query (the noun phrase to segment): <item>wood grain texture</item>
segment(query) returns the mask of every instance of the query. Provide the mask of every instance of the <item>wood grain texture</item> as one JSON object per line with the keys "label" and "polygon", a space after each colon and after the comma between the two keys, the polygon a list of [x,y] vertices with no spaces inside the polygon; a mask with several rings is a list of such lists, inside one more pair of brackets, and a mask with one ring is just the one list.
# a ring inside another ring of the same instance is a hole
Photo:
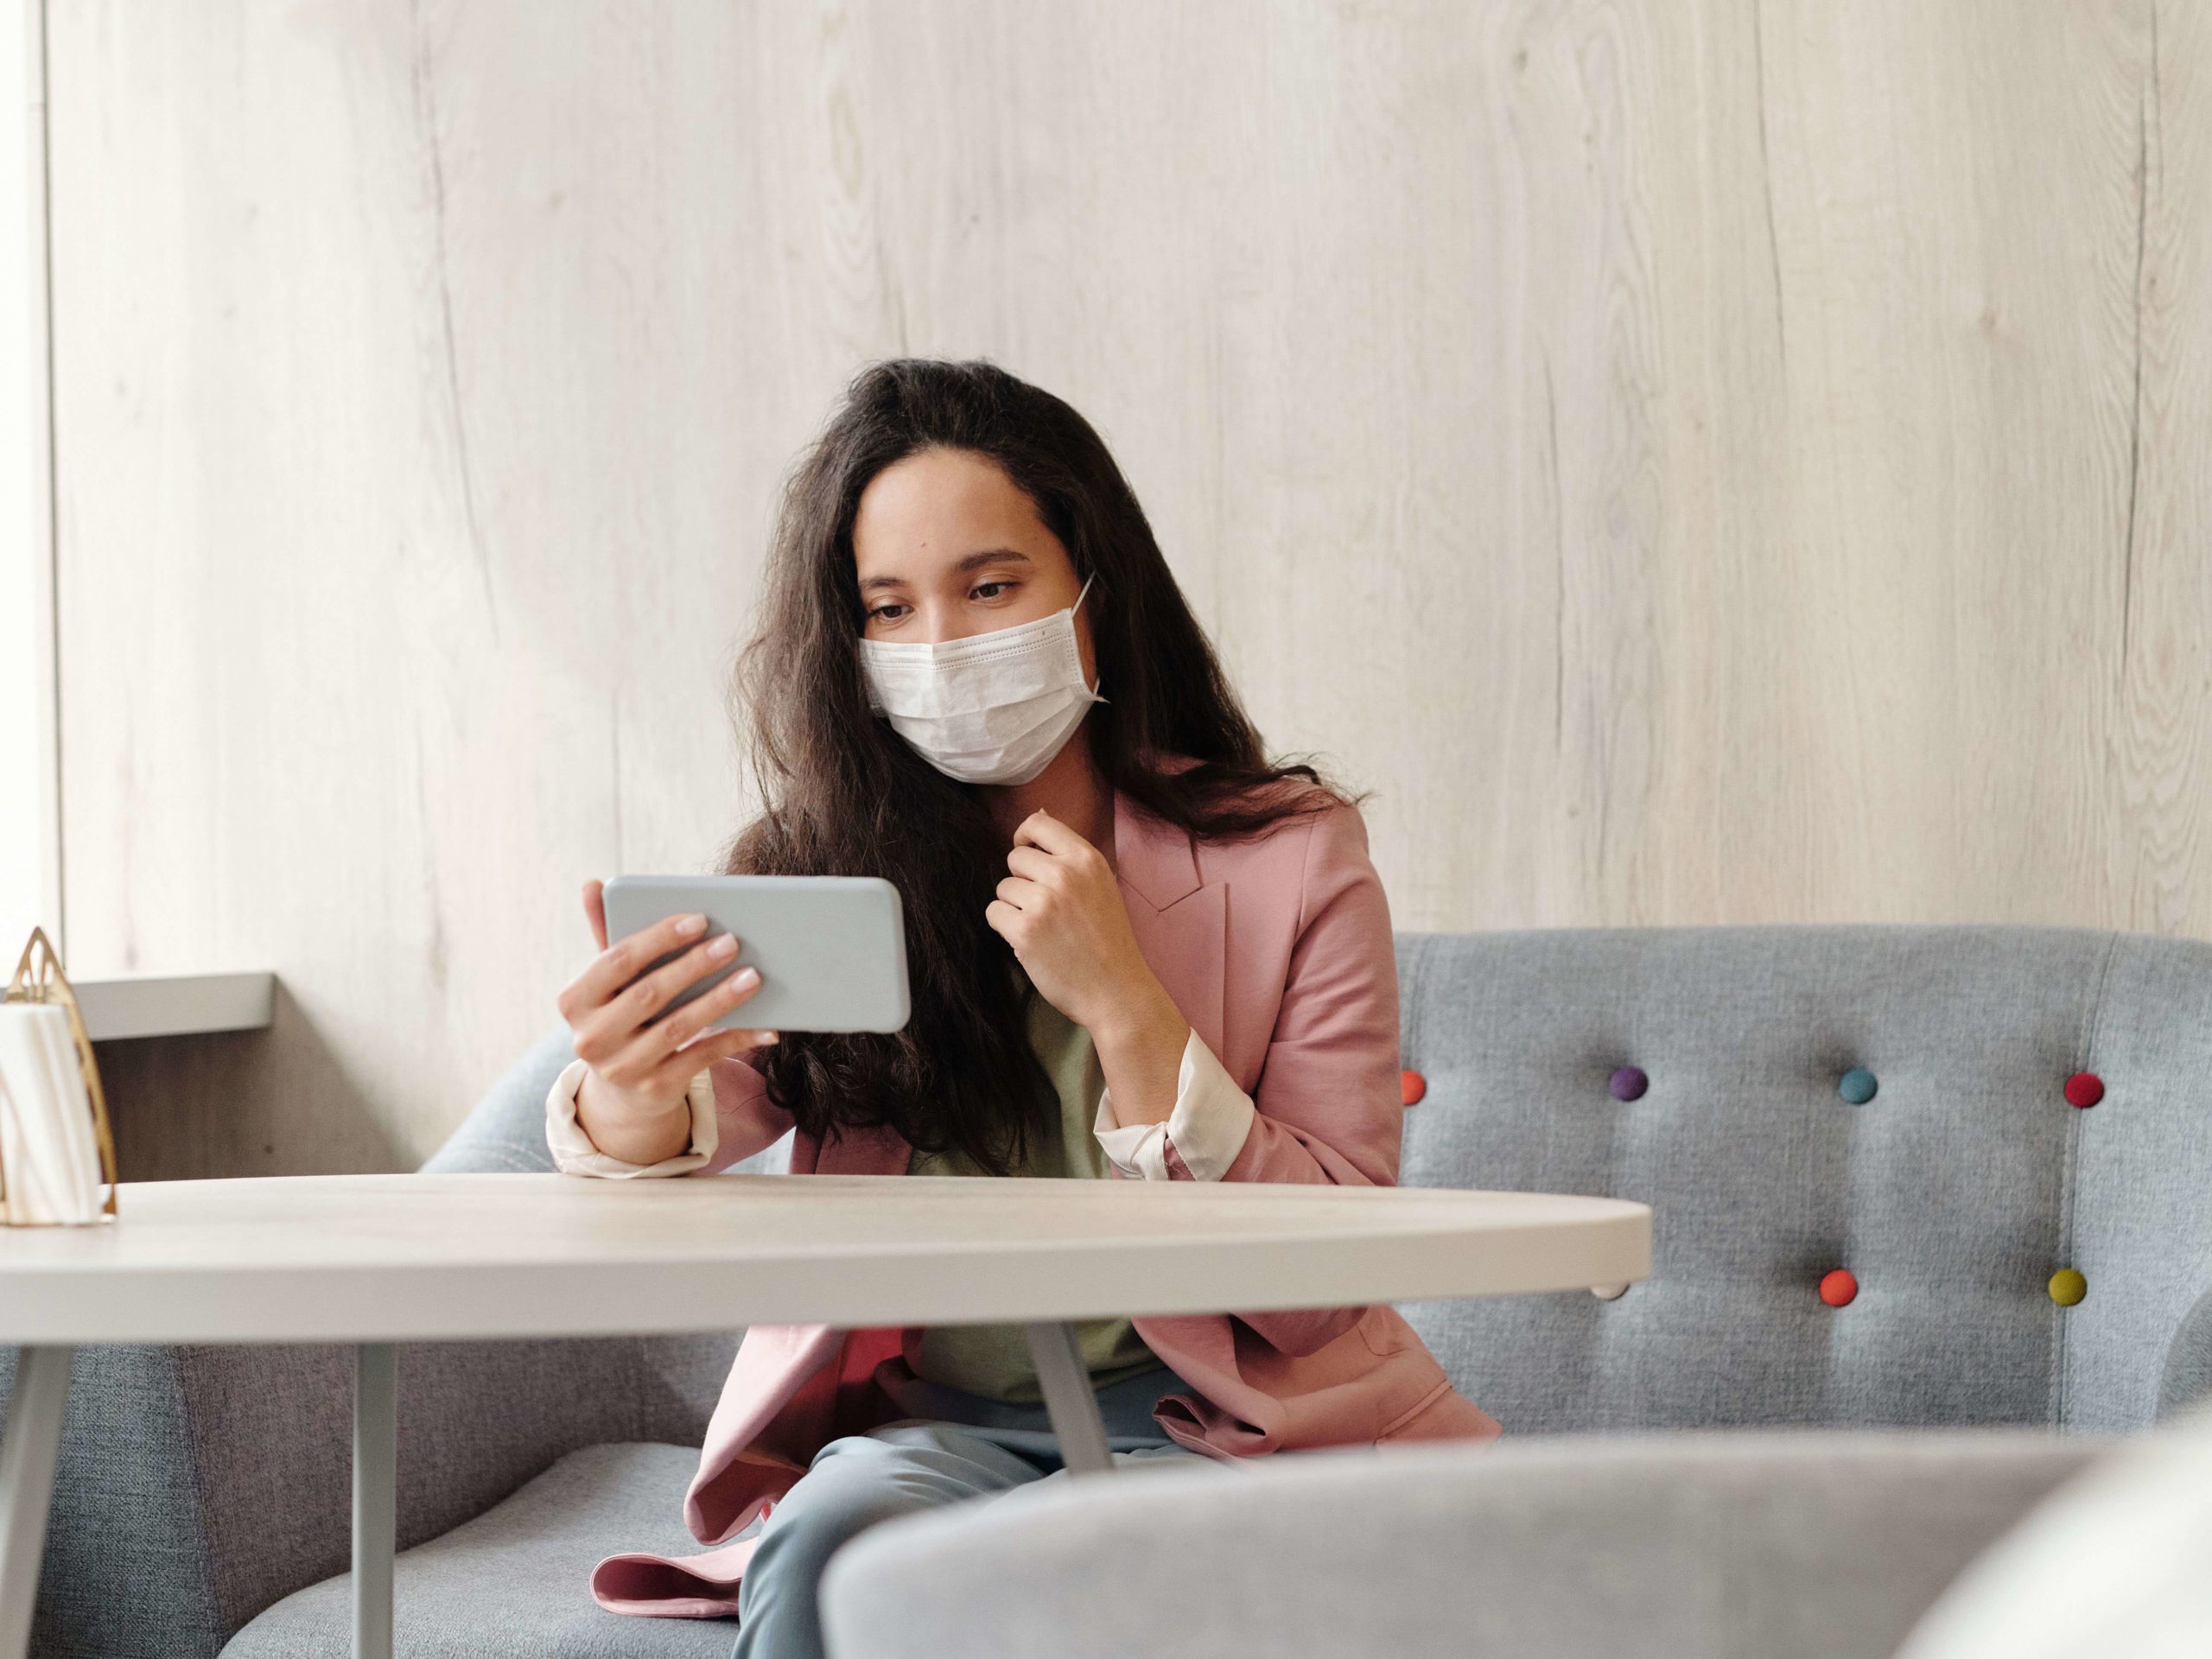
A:
{"label": "wood grain texture", "polygon": [[64,806],[72,963],[84,971],[275,968],[283,985],[269,1033],[110,1052],[128,1177],[410,1168],[532,1036],[588,950],[575,895],[587,874],[704,868],[744,810],[721,692],[780,478],[850,373],[883,354],[986,355],[1067,397],[1102,429],[1270,740],[1327,754],[1360,786],[1398,925],[1412,927],[1863,920],[2060,922],[2212,936],[2212,10],[2173,0],[1414,3],[462,4],[368,0],[180,9],[68,0],[50,21]]}

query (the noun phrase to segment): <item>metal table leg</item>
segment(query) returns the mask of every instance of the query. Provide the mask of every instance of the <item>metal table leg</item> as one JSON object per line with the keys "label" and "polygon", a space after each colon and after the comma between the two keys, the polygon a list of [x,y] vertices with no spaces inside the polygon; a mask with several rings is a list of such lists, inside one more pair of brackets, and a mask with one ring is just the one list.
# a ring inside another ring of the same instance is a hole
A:
{"label": "metal table leg", "polygon": [[396,1535],[396,1354],[392,1344],[361,1344],[357,1349],[354,1390],[352,1559],[354,1605],[353,1653],[357,1659],[391,1659],[393,1628],[393,1576]]}
{"label": "metal table leg", "polygon": [[0,1659],[21,1659],[26,1656],[73,1355],[71,1345],[21,1346],[3,1438],[0,1438]]}
{"label": "metal table leg", "polygon": [[1025,1332],[1052,1427],[1060,1444],[1064,1464],[1071,1475],[1105,1472],[1113,1467],[1104,1427],[1086,1368],[1082,1363],[1073,1325],[1063,1322],[1026,1325]]}

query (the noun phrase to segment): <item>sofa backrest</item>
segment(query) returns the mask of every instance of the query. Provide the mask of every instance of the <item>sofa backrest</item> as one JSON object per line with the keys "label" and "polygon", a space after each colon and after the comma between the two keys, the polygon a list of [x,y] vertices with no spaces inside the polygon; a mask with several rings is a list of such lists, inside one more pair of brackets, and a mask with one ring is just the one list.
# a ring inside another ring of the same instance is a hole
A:
{"label": "sofa backrest", "polygon": [[[2099,1432],[2143,1427],[2212,1380],[2212,944],[2132,932],[2022,925],[1778,925],[1399,934],[1403,1064],[1409,1072],[1402,1179],[1407,1184],[1613,1195],[1652,1205],[1655,1272],[1610,1301],[1588,1292],[1403,1308],[1463,1391],[1516,1433],[1763,1424],[2043,1424]],[[1831,1306],[1820,1286],[1837,1268],[1856,1280],[1853,1300]],[[2069,1104],[2068,1079],[2086,1071],[2102,1084],[2094,1105]],[[2054,1274],[2081,1274],[2080,1300],[2054,1300]]]}

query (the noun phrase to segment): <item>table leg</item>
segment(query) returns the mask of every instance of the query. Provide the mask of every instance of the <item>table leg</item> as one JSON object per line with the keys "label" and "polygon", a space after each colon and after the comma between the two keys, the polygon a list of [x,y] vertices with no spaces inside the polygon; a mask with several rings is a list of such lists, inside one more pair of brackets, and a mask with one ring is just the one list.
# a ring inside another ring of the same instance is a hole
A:
{"label": "table leg", "polygon": [[18,1659],[26,1655],[74,1350],[67,1345],[21,1346],[3,1438],[0,1438],[0,1659]]}
{"label": "table leg", "polygon": [[357,1348],[354,1389],[352,1560],[354,1605],[354,1659],[391,1659],[393,1628],[393,1578],[396,1532],[396,1353],[392,1344],[362,1344]]}
{"label": "table leg", "polygon": [[1060,1445],[1064,1465],[1071,1475],[1105,1472],[1113,1467],[1104,1427],[1087,1370],[1082,1361],[1073,1325],[1063,1322],[1026,1325],[1025,1333],[1052,1424]]}

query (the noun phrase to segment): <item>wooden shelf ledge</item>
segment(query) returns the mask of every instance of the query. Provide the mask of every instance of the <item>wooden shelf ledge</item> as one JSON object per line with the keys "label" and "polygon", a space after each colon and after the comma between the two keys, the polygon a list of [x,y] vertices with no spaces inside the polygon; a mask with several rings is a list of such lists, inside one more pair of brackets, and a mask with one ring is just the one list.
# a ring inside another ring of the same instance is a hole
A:
{"label": "wooden shelf ledge", "polygon": [[271,1023],[276,976],[269,970],[181,975],[127,975],[72,978],[90,1038],[94,1041],[265,1028]]}

